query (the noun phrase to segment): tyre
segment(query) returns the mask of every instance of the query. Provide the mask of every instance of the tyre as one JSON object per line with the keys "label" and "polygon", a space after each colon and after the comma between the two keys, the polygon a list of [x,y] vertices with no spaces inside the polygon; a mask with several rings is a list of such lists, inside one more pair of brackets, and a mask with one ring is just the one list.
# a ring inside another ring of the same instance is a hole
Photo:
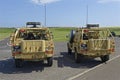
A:
{"label": "tyre", "polygon": [[75,61],[76,63],[80,63],[81,61],[81,55],[77,53],[75,53]]}
{"label": "tyre", "polygon": [[52,66],[53,64],[53,59],[54,58],[51,57],[47,58],[47,64],[48,66]]}
{"label": "tyre", "polygon": [[70,37],[70,43],[73,43],[75,31],[73,30],[71,30]]}
{"label": "tyre", "polygon": [[68,50],[68,54],[72,54],[72,51],[69,47]]}
{"label": "tyre", "polygon": [[21,68],[23,65],[23,61],[20,59],[15,59],[15,64],[16,68]]}
{"label": "tyre", "polygon": [[99,57],[101,58],[102,62],[105,62],[109,60],[109,55],[107,55]]}
{"label": "tyre", "polygon": [[78,63],[80,63],[80,57],[78,53],[77,52],[76,47],[75,49],[75,53],[74,54],[75,58],[75,62]]}

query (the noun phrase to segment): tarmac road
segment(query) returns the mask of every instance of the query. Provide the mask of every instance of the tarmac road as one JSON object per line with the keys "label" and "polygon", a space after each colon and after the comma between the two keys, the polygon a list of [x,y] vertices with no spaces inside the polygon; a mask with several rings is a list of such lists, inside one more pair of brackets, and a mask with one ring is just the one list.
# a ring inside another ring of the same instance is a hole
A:
{"label": "tarmac road", "polygon": [[120,60],[119,56],[120,48],[119,50],[120,44],[120,38],[115,38],[116,42],[116,53],[111,55],[111,60],[106,64],[104,63],[102,64],[99,58],[98,58],[94,60],[86,60],[83,62],[79,64],[77,64],[74,62],[74,58],[73,55],[68,55],[67,52],[66,42],[56,42],[55,44],[56,48],[55,49],[55,53],[53,65],[52,67],[47,67],[46,64],[44,64],[40,62],[24,62],[24,67],[22,68],[15,68],[14,61],[12,58],[10,48],[8,45],[7,47],[8,39],[6,39],[2,41],[0,41],[0,76],[0,80],[114,80],[120,80],[120,75],[119,77],[120,71]]}

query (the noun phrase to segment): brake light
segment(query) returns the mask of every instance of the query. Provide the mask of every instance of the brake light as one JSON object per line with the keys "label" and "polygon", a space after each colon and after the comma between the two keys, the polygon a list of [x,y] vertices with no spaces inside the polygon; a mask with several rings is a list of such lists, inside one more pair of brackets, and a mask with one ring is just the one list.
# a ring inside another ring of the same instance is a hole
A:
{"label": "brake light", "polygon": [[14,52],[13,51],[12,56],[18,55],[16,54],[21,54],[21,52]]}
{"label": "brake light", "polygon": [[23,29],[21,29],[20,32],[25,32],[25,30]]}
{"label": "brake light", "polygon": [[115,51],[114,48],[110,48],[112,49],[109,49],[109,51],[114,52]]}
{"label": "brake light", "polygon": [[46,53],[49,54],[53,54],[53,50],[46,50]]}
{"label": "brake light", "polygon": [[89,32],[89,30],[85,29],[84,32]]}

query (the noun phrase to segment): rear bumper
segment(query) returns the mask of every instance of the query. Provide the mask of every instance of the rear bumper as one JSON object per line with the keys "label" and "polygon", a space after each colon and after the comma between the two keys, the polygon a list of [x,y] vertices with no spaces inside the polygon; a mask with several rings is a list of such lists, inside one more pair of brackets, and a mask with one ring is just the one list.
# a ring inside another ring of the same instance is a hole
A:
{"label": "rear bumper", "polygon": [[79,55],[80,54],[84,56],[91,57],[101,57],[101,56],[113,54],[115,52],[113,52],[106,50],[92,50],[90,51],[80,51]]}
{"label": "rear bumper", "polygon": [[52,57],[54,55],[52,54],[46,54],[45,52],[42,52],[38,53],[23,53],[14,55],[13,57],[16,59],[29,60],[43,60],[49,58],[47,57]]}

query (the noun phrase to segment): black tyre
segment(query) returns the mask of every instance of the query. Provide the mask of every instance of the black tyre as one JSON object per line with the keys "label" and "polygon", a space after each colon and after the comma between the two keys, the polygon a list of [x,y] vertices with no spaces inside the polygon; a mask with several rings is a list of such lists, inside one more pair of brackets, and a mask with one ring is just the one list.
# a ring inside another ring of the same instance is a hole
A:
{"label": "black tyre", "polygon": [[16,68],[21,68],[23,65],[23,61],[20,59],[15,59],[15,64]]}
{"label": "black tyre", "polygon": [[52,66],[53,64],[53,59],[54,58],[51,57],[47,58],[47,64],[48,66]]}
{"label": "black tyre", "polygon": [[82,59],[81,55],[77,53],[75,53],[75,61],[76,63],[80,63]]}
{"label": "black tyre", "polygon": [[69,47],[68,50],[68,54],[72,54],[72,51]]}
{"label": "black tyre", "polygon": [[109,55],[107,55],[99,57],[101,58],[102,62],[105,62],[109,60]]}
{"label": "black tyre", "polygon": [[73,43],[75,31],[73,30],[71,30],[70,37],[70,43]]}
{"label": "black tyre", "polygon": [[80,63],[80,54],[78,54],[76,48],[75,49],[75,53],[74,54],[75,58],[75,62],[78,63]]}

